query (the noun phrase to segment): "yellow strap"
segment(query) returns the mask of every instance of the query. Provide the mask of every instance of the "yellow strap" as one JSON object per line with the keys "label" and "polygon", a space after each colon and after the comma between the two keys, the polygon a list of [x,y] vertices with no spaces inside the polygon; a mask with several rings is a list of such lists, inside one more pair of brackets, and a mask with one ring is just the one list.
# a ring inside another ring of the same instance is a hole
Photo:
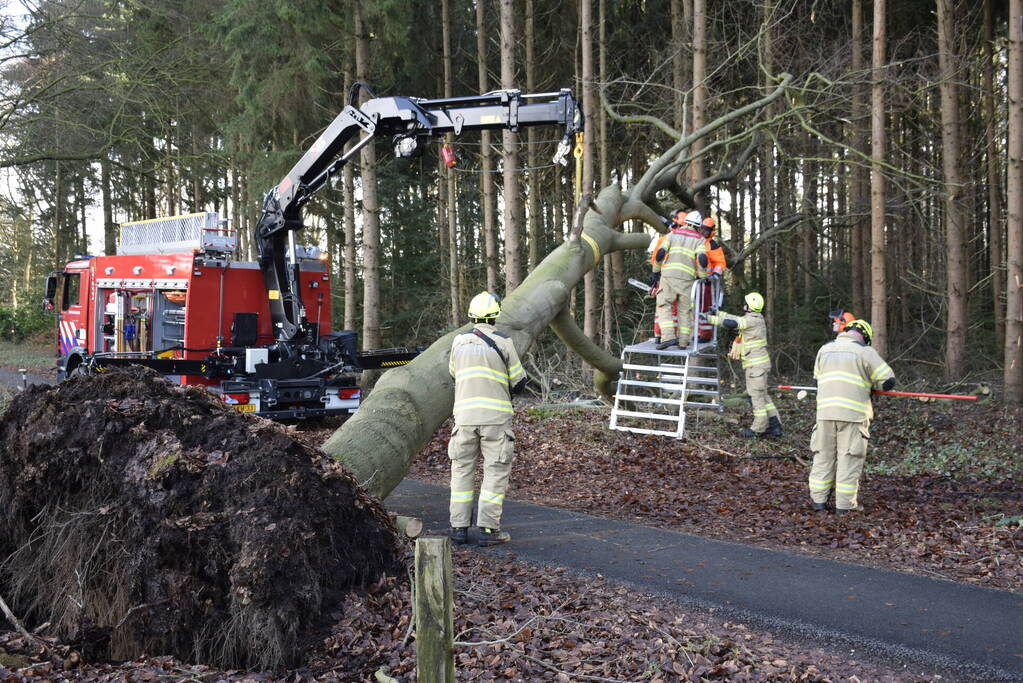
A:
{"label": "yellow strap", "polygon": [[583,232],[581,236],[591,247],[594,253],[594,264],[598,263],[600,259],[600,251],[599,247],[597,243],[594,239]]}
{"label": "yellow strap", "polygon": [[583,149],[584,133],[580,131],[576,133],[575,137],[576,143],[573,153],[576,160],[575,169],[575,203],[578,204],[580,200],[582,187],[583,165]]}

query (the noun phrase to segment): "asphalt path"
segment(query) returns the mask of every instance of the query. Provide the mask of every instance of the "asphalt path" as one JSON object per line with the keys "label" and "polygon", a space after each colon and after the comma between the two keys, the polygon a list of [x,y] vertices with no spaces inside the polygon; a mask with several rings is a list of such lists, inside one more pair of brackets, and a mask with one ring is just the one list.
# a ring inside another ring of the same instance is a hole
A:
{"label": "asphalt path", "polygon": [[[711,539],[524,503],[505,501],[503,529],[513,535],[511,544],[479,551],[515,554],[519,559],[566,568],[586,575],[599,574],[682,604],[711,609],[724,616],[811,640],[840,645],[894,660],[952,672],[972,680],[1023,680],[1023,594],[867,567]],[[444,534],[447,530],[448,488],[406,478],[384,502],[391,511],[423,519],[425,533]]]}

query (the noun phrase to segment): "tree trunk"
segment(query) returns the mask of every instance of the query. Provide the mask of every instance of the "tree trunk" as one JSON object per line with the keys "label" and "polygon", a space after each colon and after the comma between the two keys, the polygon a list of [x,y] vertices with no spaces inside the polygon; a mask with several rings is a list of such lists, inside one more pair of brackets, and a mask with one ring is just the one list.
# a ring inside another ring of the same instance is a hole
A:
{"label": "tree trunk", "polygon": [[104,234],[104,254],[111,255],[116,254],[117,238],[117,227],[113,220],[113,209],[111,191],[110,166],[109,158],[105,155],[100,159],[101,173],[101,188]]}
{"label": "tree trunk", "polygon": [[[506,294],[511,293],[520,283],[522,279],[521,256],[520,252],[519,193],[517,135],[509,130],[502,130],[503,149],[504,220],[505,232],[505,266]],[[501,80],[501,88],[510,89],[515,87],[515,43],[514,0],[500,0]]]}
{"label": "tree trunk", "polygon": [[963,187],[960,166],[960,143],[958,89],[956,85],[956,57],[951,32],[955,23],[950,0],[936,0],[941,102],[942,148],[942,161],[945,189],[945,200],[947,304],[945,378],[948,382],[959,379],[965,370],[966,332],[968,324],[967,295],[966,244],[964,232],[965,215],[962,200]]}
{"label": "tree trunk", "polygon": [[[693,0],[693,131],[702,128],[706,120],[707,89],[705,81],[706,77],[706,0]],[[705,178],[705,166],[703,157],[698,157],[690,164],[690,184],[696,184]],[[708,209],[705,193],[700,193],[694,198],[696,207],[702,214],[707,215]],[[697,142],[691,151],[694,155],[699,153],[702,146],[702,142]]]}
{"label": "tree trunk", "polygon": [[[858,154],[850,154],[852,183],[850,190],[851,198],[849,204],[852,217],[850,224],[850,268],[852,292],[851,303],[856,316],[866,315],[867,295],[864,279],[867,271],[864,245],[866,241],[866,216],[868,204],[866,168]],[[852,0],[852,69],[854,76],[852,95],[852,147],[856,152],[867,154],[867,138],[868,120],[865,94],[861,76],[864,72],[863,53],[863,0]]]}
{"label": "tree trunk", "polygon": [[[539,263],[541,251],[541,214],[539,166],[540,162],[538,146],[539,132],[536,127],[529,127],[527,131],[527,201],[528,265],[530,270]],[[535,9],[534,0],[525,0],[525,56],[526,92],[537,92],[536,77],[535,30]]]}
{"label": "tree trunk", "polygon": [[1004,354],[1005,401],[1011,405],[1023,405],[1023,0],[1010,0],[1009,10],[1008,81],[1008,132],[1007,219],[1006,330]]}
{"label": "tree trunk", "polygon": [[[775,225],[775,209],[778,203],[775,193],[776,177],[773,142],[768,142],[761,150],[761,187],[760,232],[769,230]],[[769,339],[775,339],[776,324],[778,320],[775,253],[775,244],[773,238],[764,244],[763,252],[766,280],[763,291],[765,302],[765,320]],[[773,33],[772,24],[774,17],[775,0],[767,0],[764,5],[762,26],[763,36],[761,62],[766,74],[771,73],[773,68]],[[764,89],[770,89],[770,83],[765,80]]]}
{"label": "tree trunk", "polygon": [[885,180],[880,167],[885,158],[885,41],[886,0],[874,0],[872,72],[871,120],[871,172],[870,176],[871,204],[871,322],[874,334],[872,345],[883,357],[887,352],[887,342],[885,212]]}
{"label": "tree trunk", "polygon": [[992,13],[992,0],[984,0],[984,33],[982,102],[986,144],[986,165],[989,209],[988,218],[990,270],[992,274],[992,297],[996,344],[1002,348],[1005,338],[1005,319],[1002,301],[1004,291],[1003,268],[1003,226],[1004,216],[1001,192],[1001,172],[996,140],[997,118],[994,97],[994,87],[995,37]]}
{"label": "tree trunk", "polygon": [[[584,112],[596,112],[596,102],[594,78],[592,0],[581,0],[579,29],[581,36],[581,57],[582,107]],[[584,334],[593,340],[597,335],[597,325],[600,313],[599,292],[595,262],[593,270],[587,272],[584,278]],[[584,137],[582,180],[579,201],[592,191],[594,172],[594,136],[591,134]]]}
{"label": "tree trunk", "polygon": [[[454,168],[445,168],[447,179],[447,220],[450,310],[450,323],[455,326],[462,318],[462,310],[460,290],[460,274],[458,252],[457,207],[457,190]],[[453,97],[453,81],[452,68],[450,0],[442,0],[442,27],[443,49],[444,95],[447,99]],[[448,144],[453,144],[454,134],[449,134],[444,138]]]}
{"label": "tree trunk", "polygon": [[[371,142],[361,149],[361,174],[363,197],[363,308],[362,347],[371,349],[381,347],[380,322],[380,294],[379,249],[380,242],[378,193],[375,149]],[[355,0],[356,79],[368,83],[369,73],[369,33],[364,23],[363,0]]]}
{"label": "tree trunk", "polygon": [[[481,136],[481,191],[483,207],[483,234],[485,253],[485,265],[488,291],[497,293],[499,280],[498,276],[499,268],[497,233],[495,225],[495,194],[490,131],[482,131]],[[476,13],[477,65],[479,93],[489,92],[486,54],[487,30],[485,19],[485,2],[476,2]]]}

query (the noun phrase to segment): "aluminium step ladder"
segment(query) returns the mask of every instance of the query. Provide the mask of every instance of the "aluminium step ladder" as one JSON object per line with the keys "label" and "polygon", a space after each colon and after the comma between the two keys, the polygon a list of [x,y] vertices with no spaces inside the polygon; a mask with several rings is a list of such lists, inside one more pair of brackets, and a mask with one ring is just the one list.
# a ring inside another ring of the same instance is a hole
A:
{"label": "aluminium step ladder", "polygon": [[720,283],[701,281],[695,282],[692,291],[694,335],[691,344],[685,348],[673,347],[659,351],[654,340],[626,346],[621,355],[623,369],[619,378],[608,427],[615,430],[646,434],[670,436],[680,440],[684,436],[688,410],[716,410],[722,413],[720,358],[717,347],[717,328],[701,320],[698,311],[710,304],[719,307],[724,296]]}

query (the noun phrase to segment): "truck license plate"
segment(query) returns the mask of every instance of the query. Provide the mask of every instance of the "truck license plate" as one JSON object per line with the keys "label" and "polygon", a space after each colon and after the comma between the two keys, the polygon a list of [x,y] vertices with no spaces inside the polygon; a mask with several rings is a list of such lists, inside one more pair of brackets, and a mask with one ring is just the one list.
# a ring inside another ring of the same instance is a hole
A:
{"label": "truck license plate", "polygon": [[240,412],[256,412],[256,408],[255,404],[239,404],[234,406],[235,409]]}

